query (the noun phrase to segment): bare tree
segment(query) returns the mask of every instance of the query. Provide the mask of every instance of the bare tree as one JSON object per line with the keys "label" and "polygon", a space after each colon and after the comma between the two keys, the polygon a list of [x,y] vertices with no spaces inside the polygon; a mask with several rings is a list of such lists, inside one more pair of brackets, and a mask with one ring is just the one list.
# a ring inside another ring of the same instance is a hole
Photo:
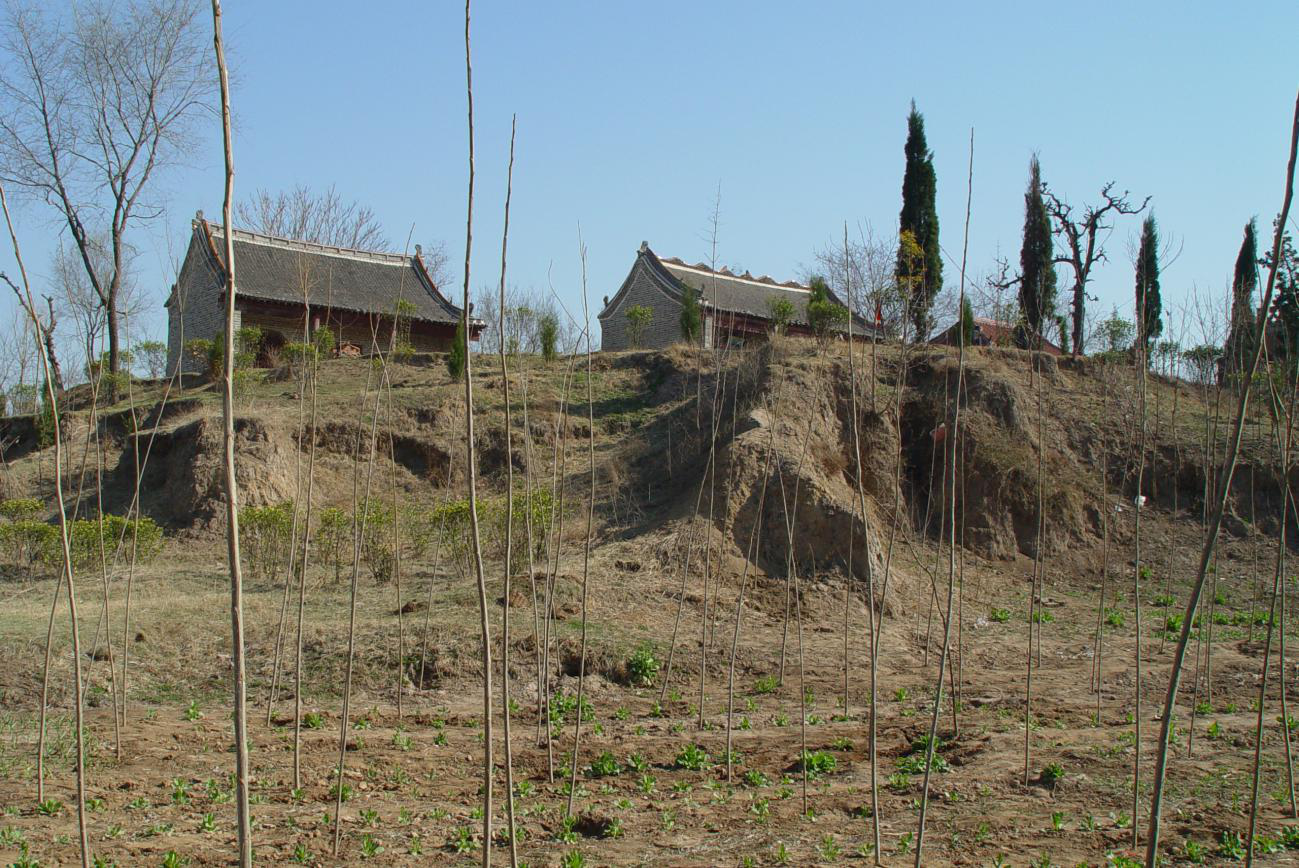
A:
{"label": "bare tree", "polygon": [[[224,479],[226,496],[228,561],[231,589],[231,665],[233,672],[233,704],[232,715],[235,744],[235,768],[234,779],[237,813],[237,842],[239,866],[249,868],[253,861],[252,828],[249,807],[249,769],[246,698],[245,650],[242,578],[239,537],[238,488],[235,465],[234,392],[234,329],[237,288],[232,234],[227,231],[224,235],[226,268],[223,412]],[[222,35],[222,16],[220,0],[212,0],[213,40],[219,79],[224,152],[224,181],[223,218],[228,226],[231,219],[234,174],[228,77]]]}
{"label": "bare tree", "polygon": [[440,288],[449,285],[453,279],[450,267],[450,258],[445,243],[441,241],[434,241],[433,243],[422,245],[416,245],[416,253],[422,259],[425,269],[435,286]]}
{"label": "bare tree", "polygon": [[868,322],[875,323],[878,312],[881,325],[892,335],[900,330],[902,321],[908,314],[906,296],[899,291],[895,276],[897,249],[897,238],[877,236],[868,224],[858,228],[858,240],[828,244],[814,253],[815,265],[802,276],[808,280],[815,275],[824,276],[831,288],[843,299],[848,298],[848,286],[857,287],[853,297],[853,310]]}
{"label": "bare tree", "polygon": [[[136,225],[160,216],[163,208],[151,193],[154,178],[184,155],[196,120],[210,102],[214,84],[207,63],[205,36],[196,17],[197,0],[140,0],[130,3],[90,0],[61,15],[47,14],[45,5],[23,0],[11,6],[2,47],[5,61],[0,74],[0,174],[14,188],[53,207],[68,230],[88,280],[104,312],[111,373],[120,367],[119,311],[130,235]],[[96,238],[107,238],[107,258],[95,255]]]}
{"label": "bare tree", "polygon": [[1073,206],[1051,191],[1046,184],[1042,184],[1042,195],[1056,235],[1064,240],[1066,251],[1054,258],[1056,263],[1070,265],[1074,276],[1070,306],[1072,311],[1072,350],[1074,356],[1081,356],[1084,351],[1087,295],[1086,289],[1094,265],[1107,259],[1103,246],[1113,225],[1113,216],[1138,214],[1146,208],[1151,197],[1147,196],[1138,207],[1128,201],[1129,192],[1114,193],[1115,181],[1105,183],[1101,190],[1102,203],[1084,205],[1081,218],[1075,216]]}
{"label": "bare tree", "polygon": [[[107,322],[106,311],[87,275],[80,250],[61,243],[53,254],[49,282],[54,301],[60,314],[72,322],[77,351],[85,358],[79,360],[75,354],[71,358],[75,378],[77,370],[89,370],[102,350]],[[124,249],[121,282],[118,299],[118,310],[121,327],[119,336],[124,345],[129,339],[130,323],[140,320],[144,312],[143,300],[136,291],[137,287],[129,267],[135,252],[128,246]],[[112,269],[110,242],[104,238],[88,238],[89,255],[98,273],[106,273]]]}
{"label": "bare tree", "polygon": [[242,228],[280,237],[351,249],[380,250],[389,246],[389,239],[373,210],[355,200],[345,202],[334,185],[318,192],[303,184],[289,190],[273,193],[261,188],[237,206],[236,217]]}

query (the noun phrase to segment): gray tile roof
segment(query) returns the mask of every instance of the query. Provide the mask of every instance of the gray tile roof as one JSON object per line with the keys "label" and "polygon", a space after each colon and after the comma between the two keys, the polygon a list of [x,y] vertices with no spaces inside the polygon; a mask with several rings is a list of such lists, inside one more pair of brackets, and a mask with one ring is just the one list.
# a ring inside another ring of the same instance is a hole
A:
{"label": "gray tile roof", "polygon": [[[715,306],[719,312],[741,314],[761,319],[770,318],[770,304],[777,299],[790,301],[794,311],[791,323],[802,326],[808,326],[806,307],[811,291],[809,287],[793,281],[781,283],[767,276],[755,277],[747,273],[735,274],[724,268],[715,271],[702,263],[690,265],[677,258],[656,256],[646,245],[642,245],[640,254],[652,268],[660,272],[674,283],[678,294],[682,286],[690,287],[699,293],[701,304],[707,307]],[[870,326],[861,316],[853,316],[853,330],[859,334],[869,334]],[[842,301],[831,290],[829,298],[842,306]]]}
{"label": "gray tile roof", "polygon": [[[236,228],[233,234],[236,269],[236,289],[239,296],[300,305],[304,301],[303,276],[305,268],[310,304],[344,310],[391,315],[402,298],[414,306],[413,320],[453,324],[460,320],[461,310],[444,297],[433,284],[418,256],[350,250],[244,231]],[[196,235],[205,237],[215,261],[224,268],[224,229],[219,225],[196,220]]]}

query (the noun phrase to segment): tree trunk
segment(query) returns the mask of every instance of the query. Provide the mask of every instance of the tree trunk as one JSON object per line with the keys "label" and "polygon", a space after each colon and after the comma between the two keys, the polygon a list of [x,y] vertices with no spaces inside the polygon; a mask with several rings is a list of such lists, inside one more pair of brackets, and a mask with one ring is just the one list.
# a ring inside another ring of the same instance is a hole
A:
{"label": "tree trunk", "polygon": [[108,373],[115,375],[119,372],[121,355],[119,325],[119,314],[117,308],[116,292],[110,294],[108,303],[105,305],[107,338],[109,346]]}
{"label": "tree trunk", "polygon": [[1073,292],[1072,306],[1073,312],[1072,335],[1072,355],[1076,358],[1081,357],[1083,353],[1085,313],[1085,305],[1086,301],[1085,284],[1080,280],[1076,280]]}

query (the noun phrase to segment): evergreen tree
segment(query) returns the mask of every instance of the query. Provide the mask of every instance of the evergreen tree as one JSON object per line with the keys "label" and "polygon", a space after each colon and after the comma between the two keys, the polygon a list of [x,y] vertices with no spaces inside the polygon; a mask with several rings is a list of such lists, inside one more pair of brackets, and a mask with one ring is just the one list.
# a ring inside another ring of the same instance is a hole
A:
{"label": "evergreen tree", "polygon": [[1055,317],[1059,338],[1058,344],[1063,354],[1069,355],[1071,351],[1069,323],[1067,319],[1062,315],[1057,314]]}
{"label": "evergreen tree", "polygon": [[915,338],[920,341],[927,337],[933,325],[931,310],[933,301],[942,286],[942,265],[939,246],[939,226],[936,208],[936,176],[933,164],[933,155],[926,143],[923,117],[917,110],[913,100],[908,118],[908,135],[904,149],[906,161],[902,192],[903,203],[900,215],[900,233],[910,233],[923,251],[923,258],[918,260],[899,250],[896,272],[898,286],[909,296],[911,312],[916,330]]}
{"label": "evergreen tree", "polygon": [[1055,320],[1056,280],[1051,222],[1043,200],[1040,164],[1035,155],[1030,161],[1030,180],[1025,195],[1025,218],[1020,259],[1021,272],[1019,288],[1019,298],[1023,322],[1027,329],[1026,345],[1034,349],[1043,335],[1044,324],[1048,319]]}
{"label": "evergreen tree", "polygon": [[447,369],[453,380],[460,380],[463,376],[466,364],[468,349],[463,319],[458,322],[453,340],[448,352],[446,360]]}
{"label": "evergreen tree", "polygon": [[1227,375],[1245,368],[1253,349],[1253,338],[1256,326],[1253,305],[1253,301],[1258,281],[1258,258],[1256,234],[1256,221],[1252,218],[1245,226],[1243,240],[1235,265],[1232,287],[1232,308],[1228,336],[1224,349],[1223,364]]}
{"label": "evergreen tree", "polygon": [[849,321],[849,316],[847,308],[831,299],[828,286],[823,277],[813,276],[809,282],[810,294],[805,306],[805,314],[812,333],[822,345],[826,344],[835,333],[846,327]]}
{"label": "evergreen tree", "polygon": [[960,321],[960,333],[962,344],[967,347],[973,345],[975,325],[972,306],[968,296],[962,298],[961,304]]}
{"label": "evergreen tree", "polygon": [[[1274,335],[1276,342],[1280,344],[1278,355],[1282,355],[1291,370],[1299,366],[1299,255],[1296,251],[1291,234],[1286,232],[1282,237],[1279,263],[1276,270],[1275,299],[1273,306],[1272,320],[1269,324],[1269,352],[1272,352],[1271,341]],[[1262,261],[1263,265],[1270,267],[1272,257],[1269,252]]]}
{"label": "evergreen tree", "polygon": [[696,291],[687,286],[683,292],[682,304],[680,316],[680,326],[682,339],[689,344],[696,343],[702,329],[702,319]]}
{"label": "evergreen tree", "polygon": [[557,315],[552,312],[548,311],[542,314],[538,322],[538,334],[544,361],[553,362],[557,356],[558,330],[559,325]]}
{"label": "evergreen tree", "polygon": [[1156,221],[1152,213],[1144,220],[1136,266],[1135,295],[1138,337],[1148,356],[1151,343],[1162,334],[1163,329],[1158,256],[1158,234]]}

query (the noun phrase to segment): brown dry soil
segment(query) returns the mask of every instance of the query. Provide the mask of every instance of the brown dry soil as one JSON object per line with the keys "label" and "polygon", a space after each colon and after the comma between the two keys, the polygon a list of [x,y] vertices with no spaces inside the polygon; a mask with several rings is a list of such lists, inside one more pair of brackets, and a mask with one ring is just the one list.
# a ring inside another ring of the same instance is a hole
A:
{"label": "brown dry soil", "polygon": [[[574,823],[564,823],[573,714],[554,729],[553,769],[538,731],[533,597],[524,572],[510,595],[515,805],[520,860],[535,865],[872,864],[868,611],[863,561],[880,582],[893,522],[893,439],[903,430],[903,481],[878,665],[880,862],[913,862],[923,762],[916,741],[926,732],[941,648],[947,565],[929,495],[926,437],[940,415],[952,357],[934,352],[912,359],[901,419],[892,406],[899,366],[884,352],[859,416],[869,523],[852,519],[854,477],[846,364],[795,343],[737,359],[722,393],[713,520],[714,583],[705,589],[698,550],[687,574],[681,564],[706,458],[712,392],[694,376],[709,364],[683,352],[603,357],[596,375],[597,529],[591,555],[586,690],[592,715],[583,725]],[[1169,384],[1152,383],[1155,471],[1146,470],[1141,556],[1151,569],[1134,607],[1130,370],[1049,366],[1042,438],[1049,475],[1040,664],[1033,668],[1027,783],[1025,779],[1025,707],[1038,433],[1029,357],[993,351],[972,355],[956,623],[952,635],[958,715],[945,692],[925,843],[925,864],[1110,865],[1132,856],[1132,824],[1144,835],[1161,706],[1173,652],[1166,621],[1183,607],[1200,548],[1197,451],[1204,418],[1197,387]],[[266,715],[282,586],[251,575],[247,597],[255,851],[261,864],[473,864],[481,860],[483,727],[476,591],[463,565],[435,567],[428,556],[404,566],[402,587],[362,577],[340,854],[330,853],[349,593],[328,568],[311,569],[304,636],[302,788],[292,788],[292,683]],[[103,576],[79,576],[80,623],[87,683],[91,846],[106,865],[229,865],[234,846],[228,595],[211,472],[213,394],[188,389],[181,412],[159,414],[157,459],[167,474],[143,499],[170,534],[163,556],[133,576],[127,721],[118,741],[103,626]],[[1261,458],[1260,423],[1245,453],[1255,484],[1254,523],[1238,475],[1234,515],[1217,561],[1217,600],[1205,613],[1202,647],[1212,647],[1210,692],[1191,695],[1196,663],[1189,659],[1166,795],[1163,847],[1168,863],[1228,862],[1248,820],[1264,626],[1249,626],[1275,559],[1275,481]],[[0,863],[63,865],[77,862],[68,626],[65,606],[55,631],[45,805],[36,800],[36,715],[52,577],[9,569],[0,586]],[[375,472],[410,498],[439,498],[438,485],[459,480],[454,389],[435,367],[400,372],[394,456]],[[292,495],[297,411],[290,382],[267,380],[245,396],[244,477],[256,503]],[[566,472],[570,502],[554,603],[558,693],[577,690],[586,475],[583,448],[573,448]],[[1286,865],[1290,799],[1274,662],[1264,712],[1259,861]],[[316,506],[344,502],[351,483],[349,444],[364,421],[356,362],[329,366],[337,387]],[[548,478],[563,364],[532,376],[535,470]],[[663,706],[657,704],[664,668],[652,686],[629,685],[628,659],[642,646],[666,661],[685,575],[679,642]],[[502,485],[498,372],[484,364],[484,467],[489,488]],[[5,493],[49,493],[49,451],[27,450],[9,463]],[[496,863],[508,865],[499,693],[494,713]],[[113,659],[121,666],[125,566],[109,575]],[[104,432],[114,502],[132,443],[122,430]],[[1108,563],[1101,693],[1091,689],[1103,565]],[[801,605],[790,607],[784,506],[792,513]],[[731,774],[726,768],[729,662],[738,611]],[[494,640],[499,643],[503,569],[487,560]],[[798,763],[805,742],[819,772],[805,781]],[[1140,798],[1133,818],[1132,771],[1140,744]],[[587,421],[573,417],[568,428],[584,446]],[[1294,701],[1294,661],[1286,660],[1286,687]],[[1136,707],[1138,610],[1142,682]],[[851,662],[848,701],[844,704],[844,655]],[[1108,497],[1098,483],[1105,464],[1112,478]],[[845,587],[848,556],[858,577]]]}

